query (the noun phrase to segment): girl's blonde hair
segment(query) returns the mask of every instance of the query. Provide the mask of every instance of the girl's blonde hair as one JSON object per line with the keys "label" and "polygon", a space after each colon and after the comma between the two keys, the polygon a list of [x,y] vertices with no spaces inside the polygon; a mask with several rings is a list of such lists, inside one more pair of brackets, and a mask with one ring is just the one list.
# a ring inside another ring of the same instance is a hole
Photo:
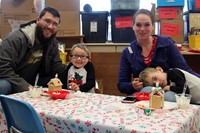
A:
{"label": "girl's blonde hair", "polygon": [[148,79],[149,79],[149,75],[152,73],[156,72],[157,71],[156,68],[152,68],[148,67],[149,68],[145,68],[139,75],[139,80],[144,83],[143,84],[144,88],[146,86],[152,86],[152,82],[151,84]]}
{"label": "girl's blonde hair", "polygon": [[79,43],[78,44],[74,44],[71,49],[70,52],[70,57],[72,55],[75,48],[79,48],[83,50],[88,54],[86,55],[90,58],[88,59],[91,59],[91,54],[89,50],[85,44]]}

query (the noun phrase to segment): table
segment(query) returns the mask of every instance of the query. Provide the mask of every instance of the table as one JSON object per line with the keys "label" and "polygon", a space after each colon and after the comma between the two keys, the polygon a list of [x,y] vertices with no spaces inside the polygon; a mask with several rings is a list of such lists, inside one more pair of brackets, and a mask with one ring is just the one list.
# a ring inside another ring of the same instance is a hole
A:
{"label": "table", "polygon": [[[153,133],[195,133],[200,132],[200,106],[195,105],[191,105],[190,109],[157,110],[153,111],[150,116],[145,115],[143,109],[138,108],[133,104],[129,104],[121,103],[121,99],[125,97],[119,96],[90,93],[82,93],[82,95],[76,95],[70,94],[69,98],[62,100],[53,100],[46,96],[42,96],[38,98],[34,99],[30,97],[30,92],[24,92],[15,94],[11,95],[11,96],[22,99],[30,103],[35,109],[37,113],[38,113],[45,128],[48,133],[88,133]],[[0,133],[6,133],[6,121],[1,106],[0,108]]]}

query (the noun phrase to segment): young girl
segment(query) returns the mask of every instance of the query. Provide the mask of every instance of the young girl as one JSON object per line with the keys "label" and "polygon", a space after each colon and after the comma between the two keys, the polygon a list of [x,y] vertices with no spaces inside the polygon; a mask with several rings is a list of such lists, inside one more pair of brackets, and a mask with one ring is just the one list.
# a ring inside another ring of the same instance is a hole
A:
{"label": "young girl", "polygon": [[[186,87],[186,93],[190,93],[192,96],[191,103],[200,104],[200,78],[199,78],[188,72],[181,69],[175,68],[167,70],[169,71],[163,72],[163,70],[161,67],[157,67],[155,68],[147,68],[142,71],[139,76],[140,81],[142,81],[144,86],[153,86],[158,82],[160,87],[162,87],[165,92],[170,91],[174,92],[174,94],[181,93],[183,92],[183,88]],[[175,99],[175,96],[174,97]]]}
{"label": "young girl", "polygon": [[68,64],[67,71],[68,69],[67,76],[67,82],[68,88],[72,89],[70,90],[85,92],[94,92],[95,80],[95,72],[93,64],[90,61],[91,56],[89,51],[87,47],[83,44],[75,44],[71,49],[69,59],[70,59],[70,63]]}

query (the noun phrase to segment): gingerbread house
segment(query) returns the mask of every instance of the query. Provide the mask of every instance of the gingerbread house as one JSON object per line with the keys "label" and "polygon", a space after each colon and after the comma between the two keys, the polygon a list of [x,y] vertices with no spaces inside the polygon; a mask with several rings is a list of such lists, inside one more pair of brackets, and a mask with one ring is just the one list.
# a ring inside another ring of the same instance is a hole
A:
{"label": "gingerbread house", "polygon": [[163,109],[164,107],[164,92],[161,87],[157,86],[158,87],[154,87],[153,86],[152,91],[150,94],[149,107],[155,109]]}
{"label": "gingerbread house", "polygon": [[59,80],[61,79],[55,78],[54,78],[50,80],[47,85],[48,85],[48,91],[57,90],[61,90],[62,89],[62,85],[63,85],[61,81]]}

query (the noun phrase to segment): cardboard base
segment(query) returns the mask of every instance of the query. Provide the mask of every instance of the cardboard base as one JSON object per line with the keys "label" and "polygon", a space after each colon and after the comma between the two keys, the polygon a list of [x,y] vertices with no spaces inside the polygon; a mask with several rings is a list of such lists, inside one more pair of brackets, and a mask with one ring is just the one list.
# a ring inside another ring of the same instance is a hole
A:
{"label": "cardboard base", "polygon": [[159,95],[152,95],[150,99],[150,105],[149,103],[150,107],[150,108],[157,109],[163,109],[164,107],[164,97]]}

